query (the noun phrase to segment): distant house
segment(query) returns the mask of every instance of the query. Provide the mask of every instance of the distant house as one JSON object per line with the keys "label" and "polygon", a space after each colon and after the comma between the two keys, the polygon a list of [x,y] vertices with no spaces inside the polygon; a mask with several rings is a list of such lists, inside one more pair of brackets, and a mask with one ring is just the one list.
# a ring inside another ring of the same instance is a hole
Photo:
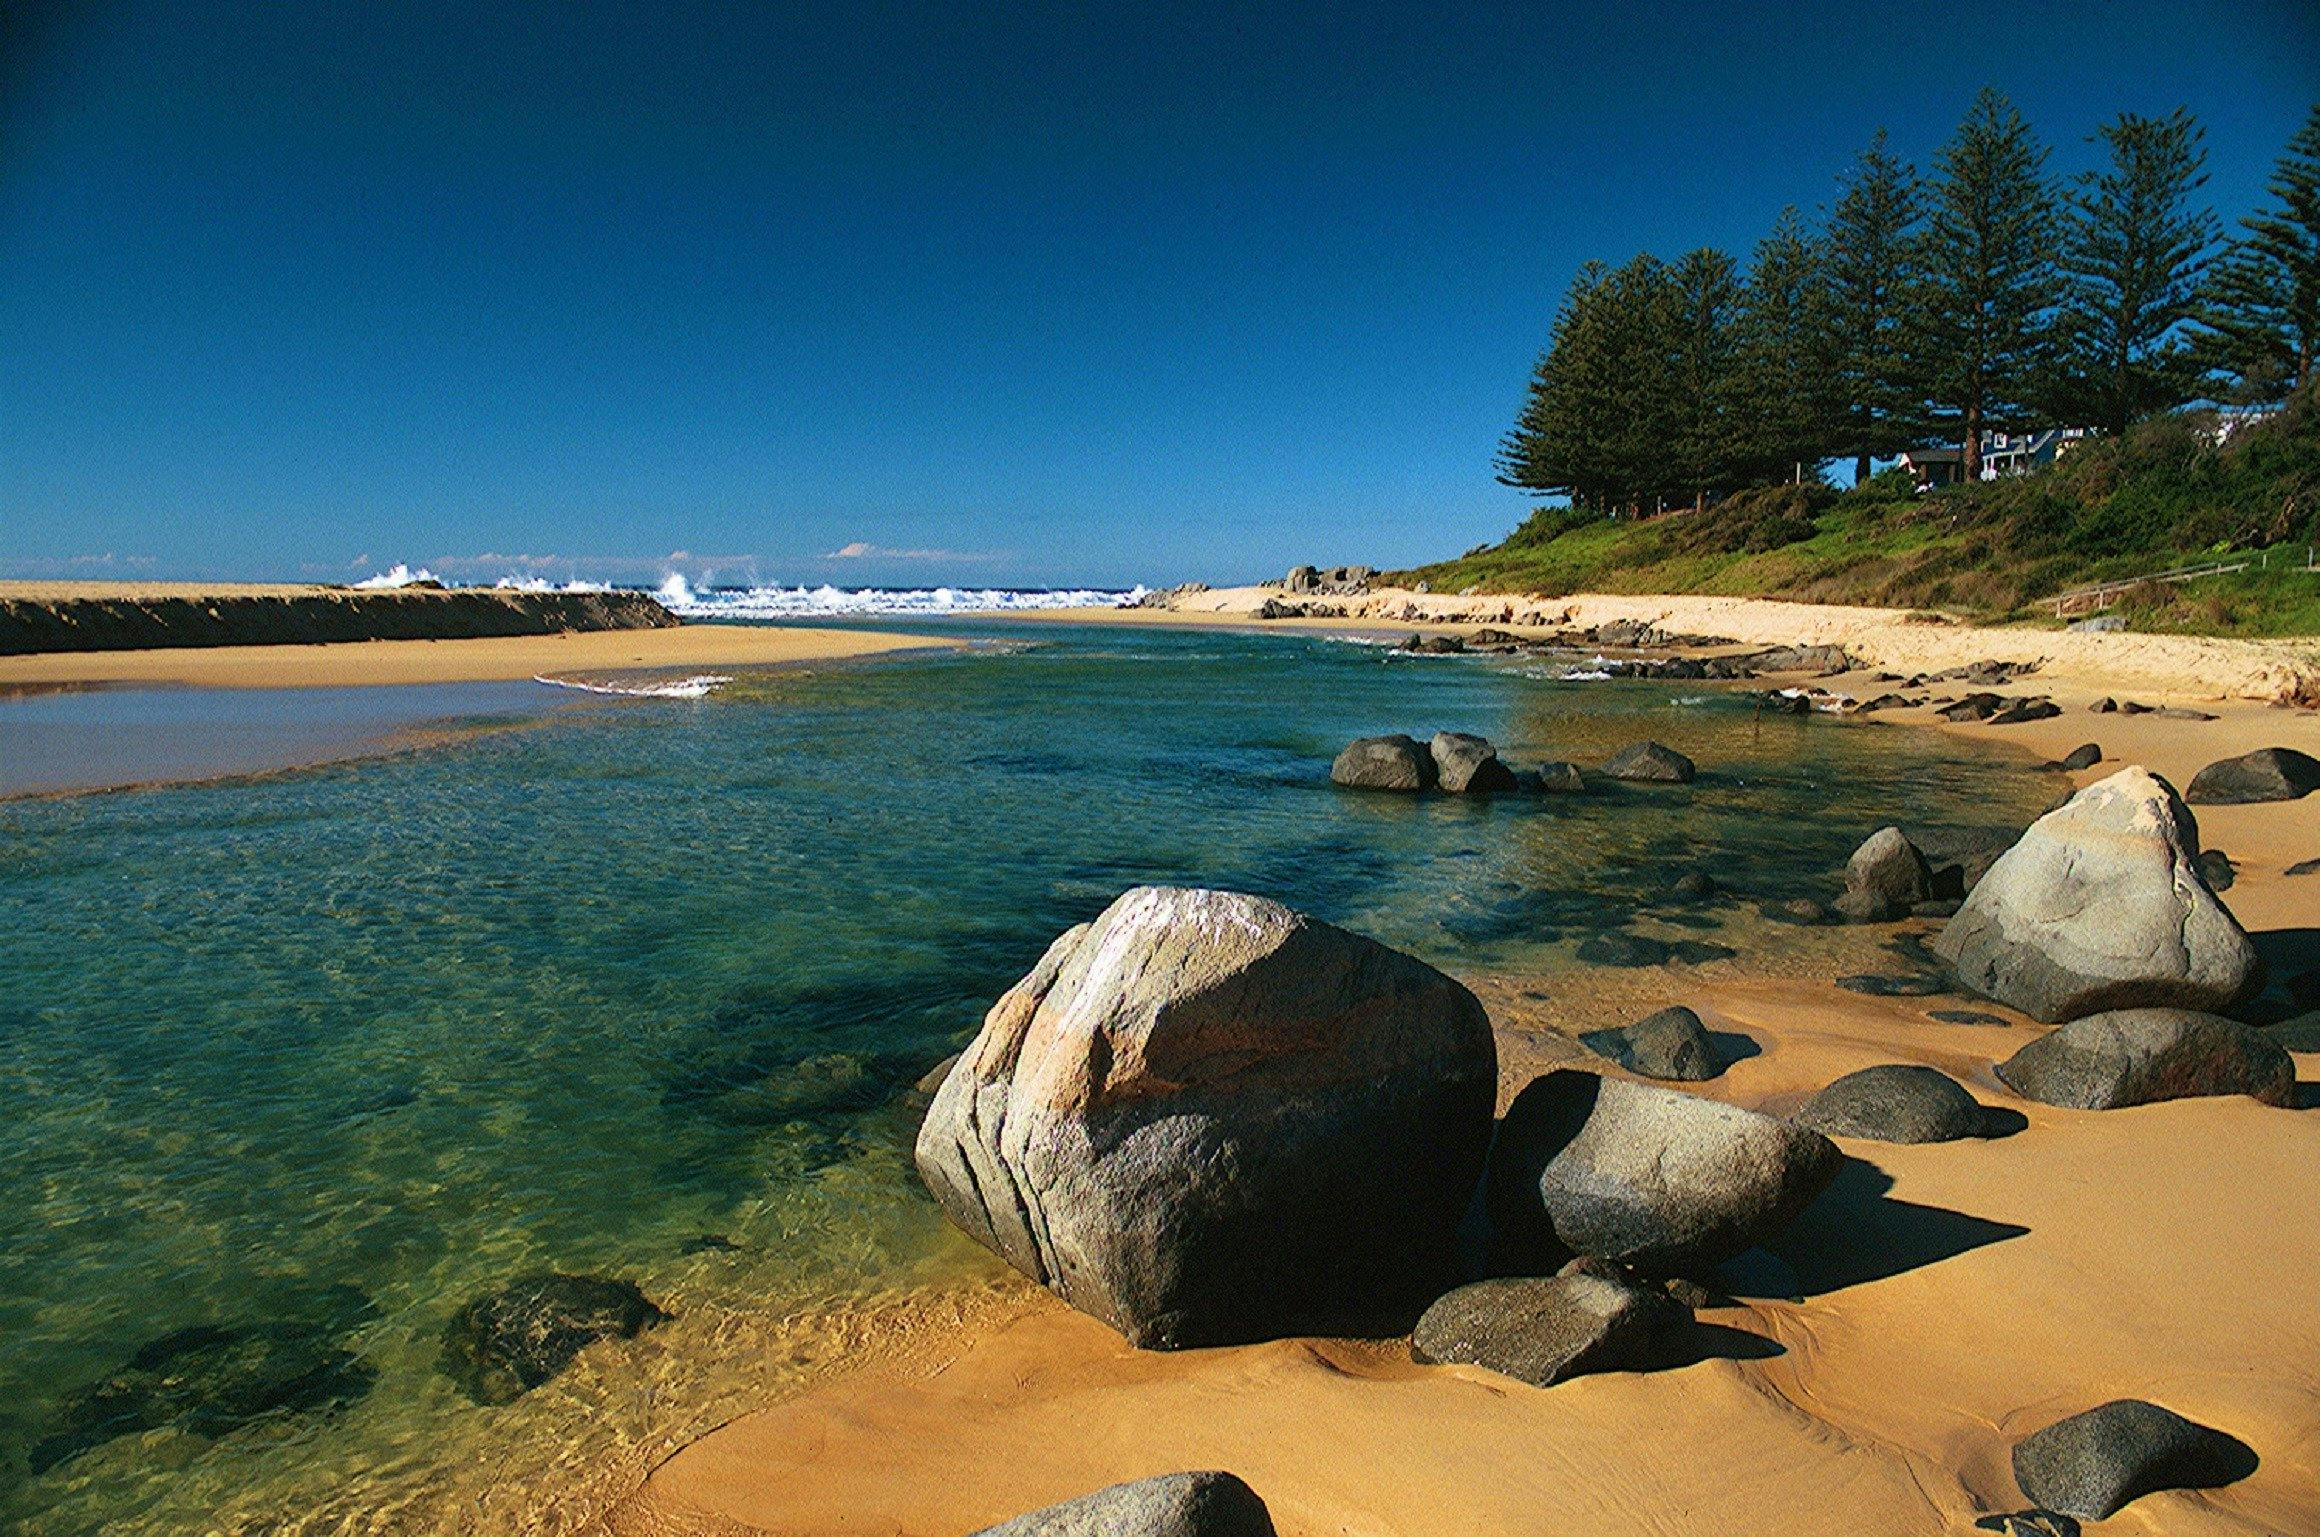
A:
{"label": "distant house", "polygon": [[[2025,433],[1991,432],[1983,438],[1979,478],[1986,480],[2023,473],[2055,462],[2091,435],[2092,428],[2064,427]],[[1944,445],[1911,450],[1899,456],[1899,466],[1910,471],[1921,491],[1954,484],[1961,480],[1963,453],[1959,445]]]}

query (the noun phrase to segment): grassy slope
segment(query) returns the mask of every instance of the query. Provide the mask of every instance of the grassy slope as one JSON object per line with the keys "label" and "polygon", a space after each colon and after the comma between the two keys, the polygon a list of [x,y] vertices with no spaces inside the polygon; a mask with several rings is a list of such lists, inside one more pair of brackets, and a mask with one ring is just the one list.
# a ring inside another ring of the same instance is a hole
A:
{"label": "grassy slope", "polygon": [[[1503,543],[1395,576],[1443,592],[1693,592],[1952,609],[1987,619],[2052,619],[2042,600],[2069,588],[2211,559],[2225,552],[2320,543],[2320,410],[2308,393],[2277,420],[2244,431],[2219,450],[2197,435],[2197,418],[2164,418],[2115,441],[2095,442],[2038,475],[1917,496],[1887,477],[1841,495],[1820,487],[1773,487],[1732,496],[1705,513],[1616,522],[1544,507]],[[2137,629],[2264,635],[2320,635],[2320,574],[2272,569],[2141,591],[2120,609]]]}

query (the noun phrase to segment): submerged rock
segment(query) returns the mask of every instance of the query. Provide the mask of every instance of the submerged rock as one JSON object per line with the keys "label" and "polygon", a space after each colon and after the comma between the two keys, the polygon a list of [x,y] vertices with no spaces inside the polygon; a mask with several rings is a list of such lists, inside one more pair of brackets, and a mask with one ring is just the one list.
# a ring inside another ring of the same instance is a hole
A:
{"label": "submerged rock", "polygon": [[2142,1495],[2165,1489],[2220,1487],[2245,1477],[2257,1467],[2257,1455],[2243,1441],[2144,1400],[2117,1400],[2054,1423],[2017,1443],[2012,1452],[2013,1471],[2023,1494],[2041,1506],[2086,1520],[2103,1520]]}
{"label": "submerged rock", "polygon": [[1636,968],[1665,964],[1674,957],[1674,952],[1667,943],[1652,938],[1615,931],[1589,937],[1576,947],[1574,957],[1585,964],[1627,968]]}
{"label": "submerged rock", "polygon": [[542,1273],[523,1278],[465,1304],[445,1328],[439,1366],[475,1402],[488,1405],[508,1403],[559,1374],[585,1346],[609,1338],[627,1339],[668,1318],[631,1282],[594,1276]]}
{"label": "submerged rock", "polygon": [[2296,800],[2320,788],[2320,761],[2295,749],[2272,747],[2209,764],[2193,778],[2184,797],[2191,804],[2237,804]]}
{"label": "submerged rock", "polygon": [[2246,1094],[2276,1106],[2289,1103],[2296,1079],[2293,1061],[2275,1039],[2236,1021],[2182,1009],[2152,1008],[2113,1011],[2075,1019],[2027,1045],[1995,1069],[1999,1078],[2018,1093],[2043,1103],[2082,1109],[2111,1109],[2178,1098]]}
{"label": "submerged rock", "polygon": [[1696,1274],[1777,1233],[1828,1186],[1844,1162],[1843,1154],[1822,1134],[1714,1100],[1566,1069],[1534,1079],[1509,1107],[1492,1148],[1484,1198],[1493,1229],[1495,1268],[1542,1271],[1572,1254],[1594,1255],[1653,1275]]}
{"label": "submerged rock", "polygon": [[1553,794],[1577,794],[1585,792],[1586,786],[1580,770],[1572,763],[1557,760],[1541,764],[1535,772],[1535,787],[1542,792]]}
{"label": "submerged rock", "polygon": [[1848,861],[1845,892],[1835,901],[1835,910],[1856,923],[1889,922],[1908,915],[1914,906],[1935,898],[1931,871],[1922,853],[1898,827],[1887,826],[1860,844]]}
{"label": "submerged rock", "polygon": [[1023,1272],[1143,1346],[1165,1348],[1252,1341],[1323,1329],[1420,1297],[1446,1273],[1489,1138],[1496,1079],[1495,1047],[1485,1010],[1466,988],[1415,959],[1260,898],[1234,893],[1145,887],[1126,892],[1093,923],[1067,932],[989,1014],[980,1034],[939,1092],[916,1141],[918,1169],[950,1219]]}
{"label": "submerged rock", "polygon": [[1348,745],[1332,763],[1331,780],[1342,787],[1414,792],[1430,788],[1436,781],[1435,761],[1427,749],[1405,734],[1392,734],[1359,739]]}
{"label": "submerged rock", "polygon": [[1907,1144],[1942,1142],[1981,1135],[1985,1125],[1984,1110],[1963,1085],[1931,1067],[1891,1064],[1869,1067],[1841,1077],[1816,1094],[1792,1117],[1796,1124],[1827,1134]]}
{"label": "submerged rock", "polygon": [[1443,731],[1433,737],[1429,750],[1435,766],[1439,787],[1449,793],[1484,793],[1514,789],[1518,783],[1512,771],[1498,759],[1496,747],[1486,739],[1472,734]]}
{"label": "submerged rock", "polygon": [[1411,1334],[1411,1357],[1419,1363],[1476,1365],[1540,1388],[1593,1372],[1646,1370],[1666,1359],[1668,1337],[1689,1321],[1690,1313],[1660,1290],[1609,1277],[1582,1274],[1485,1280],[1455,1289],[1429,1307]]}
{"label": "submerged rock", "polygon": [[340,1286],[294,1306],[288,1316],[256,1322],[197,1325],[172,1331],[141,1346],[119,1368],[65,1398],[57,1429],[33,1444],[28,1459],[36,1475],[120,1436],[171,1427],[213,1439],[263,1419],[323,1411],[361,1399],[375,1383],[377,1371],[350,1348],[349,1337],[372,1314],[370,1299],[352,1286]]}
{"label": "submerged rock", "polygon": [[1606,762],[1602,771],[1609,777],[1625,781],[1687,783],[1695,779],[1695,764],[1686,756],[1657,742],[1647,741],[1622,749]]}
{"label": "submerged rock", "polygon": [[1245,1482],[1231,1473],[1211,1471],[1170,1474],[1116,1485],[985,1529],[973,1537],[1276,1537],[1267,1506]]}
{"label": "submerged rock", "polygon": [[1714,1078],[1721,1069],[1711,1038],[1695,1011],[1678,1005],[1658,1011],[1631,1025],[1582,1033],[1579,1040],[1592,1051],[1641,1076],[1674,1081],[1702,1081]]}
{"label": "submerged rock", "polygon": [[2257,955],[2246,933],[2210,891],[2200,870],[2197,822],[2164,779],[2132,766],[2080,791],[2064,805],[2040,818],[1979,882],[1933,944],[1967,987],[2051,1023],[2110,1008],[2165,1005],[2204,1009],[2226,1009],[2245,995],[2258,976]]}

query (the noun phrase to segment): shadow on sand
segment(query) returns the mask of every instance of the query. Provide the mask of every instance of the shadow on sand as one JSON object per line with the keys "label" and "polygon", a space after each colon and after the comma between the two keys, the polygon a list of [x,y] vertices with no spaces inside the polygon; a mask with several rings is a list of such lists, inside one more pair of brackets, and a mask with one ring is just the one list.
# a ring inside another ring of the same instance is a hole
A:
{"label": "shadow on sand", "polygon": [[[1780,1288],[1795,1296],[1808,1297],[1894,1276],[2028,1233],[2025,1226],[1985,1219],[1951,1209],[1892,1199],[1887,1193],[1895,1181],[1872,1163],[1850,1157],[1832,1185],[1769,1249],[1794,1285]],[[1746,1292],[1748,1281],[1773,1279],[1748,1263],[1756,1256],[1743,1256],[1724,1272],[1738,1291]]]}

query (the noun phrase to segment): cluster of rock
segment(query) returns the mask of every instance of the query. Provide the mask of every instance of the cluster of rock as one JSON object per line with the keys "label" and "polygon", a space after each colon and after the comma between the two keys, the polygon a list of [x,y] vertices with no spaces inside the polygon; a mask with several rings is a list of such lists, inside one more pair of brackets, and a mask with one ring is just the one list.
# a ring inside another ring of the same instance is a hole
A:
{"label": "cluster of rock", "polygon": [[2059,716],[2063,711],[2047,696],[2009,697],[1990,692],[1974,692],[1953,700],[1934,699],[1937,714],[1952,722],[1975,722],[1998,726],[2016,724]]}
{"label": "cluster of rock", "polygon": [[2088,707],[2091,713],[2118,713],[2130,715],[2150,714],[2163,718],[2199,721],[2211,721],[2218,718],[2213,714],[2186,707],[2168,706],[2151,706],[2131,701],[2120,701],[2110,697],[2105,697],[2096,701]]}
{"label": "cluster of rock", "polygon": [[[1556,760],[1522,772],[1503,764],[1490,740],[1473,734],[1442,731],[1423,744],[1403,733],[1356,739],[1340,752],[1331,766],[1331,782],[1345,788],[1411,793],[1438,789],[1449,793],[1468,794],[1524,790],[1561,794],[1584,792],[1587,782],[1578,767]],[[1618,751],[1599,770],[1610,779],[1634,782],[1689,783],[1696,775],[1696,766],[1686,755],[1649,740]]]}
{"label": "cluster of rock", "polygon": [[1146,592],[1130,606],[1146,609],[1169,610],[1177,608],[1183,599],[1211,590],[1207,582],[1190,581],[1170,587]]}
{"label": "cluster of rock", "polygon": [[1291,570],[1281,584],[1288,593],[1299,595],[1323,595],[1356,596],[1368,593],[1377,574],[1374,569],[1366,566],[1343,566],[1326,570],[1307,565],[1301,565]]}

